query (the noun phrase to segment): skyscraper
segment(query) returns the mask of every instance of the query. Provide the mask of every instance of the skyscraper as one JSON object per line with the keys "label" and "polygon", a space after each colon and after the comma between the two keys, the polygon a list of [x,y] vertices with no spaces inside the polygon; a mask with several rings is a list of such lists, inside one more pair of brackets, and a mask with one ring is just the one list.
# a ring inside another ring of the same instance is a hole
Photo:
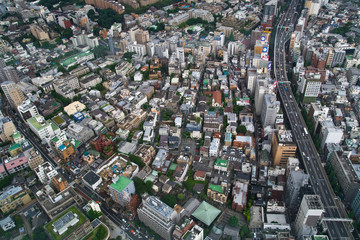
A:
{"label": "skyscraper", "polygon": [[115,51],[114,47],[113,36],[111,35],[109,35],[108,40],[109,49],[111,54],[114,55],[115,55]]}
{"label": "skyscraper", "polygon": [[14,81],[6,81],[1,84],[1,87],[8,101],[12,107],[16,107],[18,106],[26,99],[24,95],[17,87]]}
{"label": "skyscraper", "polygon": [[277,114],[280,108],[280,102],[278,101],[276,101],[276,95],[272,94],[265,94],[264,97],[263,108],[261,114],[261,119],[263,126],[263,127],[270,126],[274,126]]}

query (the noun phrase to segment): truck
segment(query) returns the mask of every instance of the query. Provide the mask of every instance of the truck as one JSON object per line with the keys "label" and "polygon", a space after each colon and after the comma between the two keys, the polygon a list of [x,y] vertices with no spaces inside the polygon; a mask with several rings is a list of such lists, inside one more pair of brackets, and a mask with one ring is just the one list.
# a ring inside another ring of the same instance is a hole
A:
{"label": "truck", "polygon": [[304,126],[304,131],[307,136],[308,134],[308,132],[306,128]]}

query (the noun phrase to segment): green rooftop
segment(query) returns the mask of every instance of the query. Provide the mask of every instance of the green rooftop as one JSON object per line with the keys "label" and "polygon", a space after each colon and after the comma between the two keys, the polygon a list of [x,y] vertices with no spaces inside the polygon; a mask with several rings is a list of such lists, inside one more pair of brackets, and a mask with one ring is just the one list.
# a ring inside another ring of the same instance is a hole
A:
{"label": "green rooftop", "polygon": [[329,239],[328,236],[324,235],[313,235],[312,238],[314,240],[328,240]]}
{"label": "green rooftop", "polygon": [[22,147],[21,146],[19,143],[17,143],[12,145],[11,145],[9,149],[10,152],[15,150]]}
{"label": "green rooftop", "polygon": [[217,159],[215,163],[215,165],[223,167],[227,167],[229,163],[229,161],[228,160],[218,159]]}
{"label": "green rooftop", "polygon": [[13,137],[12,135],[13,139],[16,139],[21,137],[21,135],[17,130],[13,135]]}
{"label": "green rooftop", "polygon": [[60,125],[64,123],[66,121],[59,116],[56,116],[51,119],[58,125]]}
{"label": "green rooftop", "polygon": [[[63,212],[46,225],[45,228],[52,238],[54,240],[60,240],[64,238],[72,232],[86,221],[87,219],[83,214],[77,207],[73,206],[67,210]],[[75,225],[71,227],[64,233],[60,235],[54,232],[52,224],[58,220],[67,213],[70,212],[70,211],[76,214],[79,220]]]}
{"label": "green rooftop", "polygon": [[82,52],[78,54],[71,56],[67,58],[62,61],[61,60],[61,65],[65,66],[63,67],[67,67],[69,66],[75,62],[76,62],[78,58],[80,58],[88,56],[92,54],[92,52],[90,51],[85,51],[87,52]]}
{"label": "green rooftop", "polygon": [[121,192],[133,181],[128,178],[122,175],[121,175],[116,183],[111,184],[110,187],[120,192]]}
{"label": "green rooftop", "polygon": [[224,191],[224,187],[220,185],[216,185],[210,184],[208,188],[209,188],[214,191],[221,193],[225,192]]}
{"label": "green rooftop", "polygon": [[208,226],[212,225],[211,224],[217,217],[221,212],[220,210],[215,207],[204,201],[199,205],[199,207],[193,212],[192,216],[196,218]]}
{"label": "green rooftop", "polygon": [[27,120],[29,124],[30,124],[38,131],[39,131],[48,125],[48,122],[44,121],[43,124],[40,124],[36,119],[36,117],[31,117],[33,118],[30,118]]}
{"label": "green rooftop", "polygon": [[57,125],[52,122],[50,122],[53,132],[54,131],[58,130],[59,128]]}

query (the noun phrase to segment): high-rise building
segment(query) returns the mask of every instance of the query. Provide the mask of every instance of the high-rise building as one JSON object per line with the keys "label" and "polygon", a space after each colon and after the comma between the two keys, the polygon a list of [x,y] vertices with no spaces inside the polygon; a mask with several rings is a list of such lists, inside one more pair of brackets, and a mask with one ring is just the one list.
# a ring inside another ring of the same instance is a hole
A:
{"label": "high-rise building", "polygon": [[146,225],[166,240],[170,240],[174,227],[174,221],[176,217],[176,211],[170,207],[154,196],[148,196],[147,198],[143,199],[141,204],[137,211],[139,219]]}
{"label": "high-rise building", "polygon": [[122,206],[123,206],[127,205],[125,204],[131,201],[131,195],[135,194],[135,186],[133,181],[126,177],[122,175],[118,178],[115,178],[109,188],[111,198],[117,203]]}
{"label": "high-rise building", "polygon": [[264,96],[267,92],[267,89],[268,83],[266,79],[257,79],[255,83],[255,103],[256,115],[260,116],[262,111],[263,105]]}
{"label": "high-rise building", "polygon": [[8,101],[12,107],[16,107],[18,106],[26,99],[24,95],[18,88],[15,83],[16,82],[10,81],[6,81],[1,84],[1,87]]}
{"label": "high-rise building", "polygon": [[135,41],[139,44],[145,44],[150,41],[149,32],[146,30],[139,30],[135,32]]}
{"label": "high-rise building", "polygon": [[309,175],[305,173],[302,169],[299,169],[299,167],[294,168],[296,169],[291,169],[289,172],[285,190],[285,197],[284,197],[286,205],[289,209],[290,217],[292,222],[296,216],[294,213],[299,209],[299,207],[302,197],[302,192],[306,192],[305,189],[308,188],[309,182]]}
{"label": "high-rise building", "polygon": [[115,55],[115,51],[114,46],[113,36],[111,35],[109,35],[108,40],[109,49],[111,54],[114,55]]}
{"label": "high-rise building", "polygon": [[322,216],[324,212],[324,208],[320,198],[319,195],[304,195],[302,200],[300,206],[295,222],[295,228],[297,239],[302,239],[303,236],[309,236],[314,235],[318,232],[316,227],[318,222]]}
{"label": "high-rise building", "polygon": [[180,47],[177,47],[176,50],[176,56],[179,60],[180,63],[184,63],[185,61],[184,48]]}
{"label": "high-rise building", "polygon": [[274,126],[277,114],[280,108],[280,102],[278,101],[276,101],[276,95],[272,94],[265,94],[264,97],[263,108],[261,114],[261,119],[263,126],[263,127],[270,126]]}
{"label": "high-rise building", "polygon": [[271,0],[265,4],[264,7],[264,13],[263,22],[271,22],[275,19],[274,18],[275,15],[276,17],[278,8],[277,9],[278,0]]}
{"label": "high-rise building", "polygon": [[292,133],[290,130],[281,129],[279,130],[273,134],[271,150],[272,155],[273,159],[273,166],[277,166],[280,165],[285,167],[287,164],[289,156],[290,157],[294,157],[297,149],[297,146],[293,138]]}

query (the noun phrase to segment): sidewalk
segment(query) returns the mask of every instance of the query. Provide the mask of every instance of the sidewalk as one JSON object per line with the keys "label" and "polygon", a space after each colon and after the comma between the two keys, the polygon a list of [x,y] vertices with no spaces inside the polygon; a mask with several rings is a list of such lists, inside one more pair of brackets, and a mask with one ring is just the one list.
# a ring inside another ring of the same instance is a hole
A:
{"label": "sidewalk", "polygon": [[102,222],[107,226],[110,231],[110,234],[111,238],[116,238],[117,236],[121,236],[123,240],[125,240],[129,239],[126,233],[118,226],[114,223],[108,218],[104,215],[102,217]]}

